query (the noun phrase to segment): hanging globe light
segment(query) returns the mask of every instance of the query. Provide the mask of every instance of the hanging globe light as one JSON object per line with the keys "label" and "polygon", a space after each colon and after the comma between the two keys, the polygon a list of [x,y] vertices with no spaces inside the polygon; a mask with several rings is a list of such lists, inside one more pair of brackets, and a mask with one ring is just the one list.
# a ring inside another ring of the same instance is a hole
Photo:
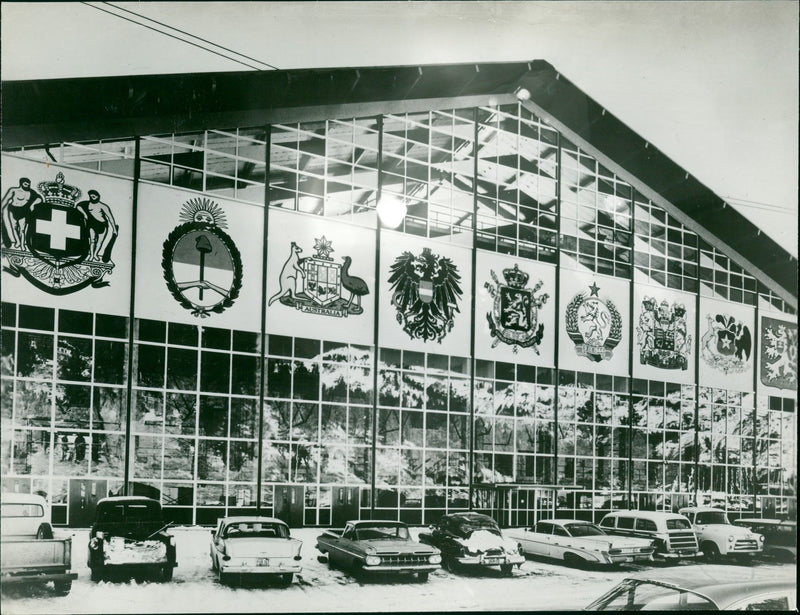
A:
{"label": "hanging globe light", "polygon": [[381,223],[388,228],[397,228],[403,221],[407,212],[405,201],[391,194],[383,194],[377,205],[377,210]]}

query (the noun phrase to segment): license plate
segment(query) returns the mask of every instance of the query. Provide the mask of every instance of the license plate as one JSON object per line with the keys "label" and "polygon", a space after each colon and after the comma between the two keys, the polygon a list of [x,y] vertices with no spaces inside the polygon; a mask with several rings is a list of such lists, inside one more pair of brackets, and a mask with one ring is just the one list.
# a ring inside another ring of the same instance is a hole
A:
{"label": "license plate", "polygon": [[488,558],[484,558],[483,563],[487,565],[496,565],[504,563],[504,559],[503,558],[493,557],[486,557]]}
{"label": "license plate", "polygon": [[269,559],[267,558],[258,558],[257,562],[257,566],[262,566],[264,567],[269,566]]}
{"label": "license plate", "polygon": [[624,557],[622,561],[627,563],[628,562],[633,562],[634,560],[634,558],[632,557]]}

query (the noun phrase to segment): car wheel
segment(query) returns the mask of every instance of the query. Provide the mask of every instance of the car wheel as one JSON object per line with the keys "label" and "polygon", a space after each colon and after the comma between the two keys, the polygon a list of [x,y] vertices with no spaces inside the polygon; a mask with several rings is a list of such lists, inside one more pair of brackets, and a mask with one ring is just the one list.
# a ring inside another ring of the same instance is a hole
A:
{"label": "car wheel", "polygon": [[218,582],[221,584],[225,585],[228,579],[228,575],[224,574],[221,569],[222,568],[218,568],[218,574],[217,572]]}
{"label": "car wheel", "polygon": [[104,569],[102,564],[98,564],[91,568],[90,576],[91,582],[99,582],[103,580],[104,573]]}
{"label": "car wheel", "polygon": [[427,582],[429,577],[429,572],[427,571],[422,571],[417,573],[417,580],[420,582]]}
{"label": "car wheel", "polygon": [[572,567],[578,568],[582,568],[586,563],[582,558],[572,553],[564,553],[564,562],[568,565]]}
{"label": "car wheel", "polygon": [[54,581],[54,594],[58,596],[65,596],[69,594],[71,590],[72,584],[72,579],[64,581]]}
{"label": "car wheel", "polygon": [[171,564],[167,564],[160,569],[159,574],[159,580],[163,582],[168,582],[172,581],[173,577],[174,568]]}
{"label": "car wheel", "polygon": [[37,531],[36,538],[38,540],[49,539],[53,539],[53,531],[51,525],[46,523],[42,523],[39,527]]}
{"label": "car wheel", "polygon": [[708,541],[701,544],[701,549],[704,555],[707,560],[715,560],[719,558],[720,554],[718,546],[713,542]]}
{"label": "car wheel", "polygon": [[519,542],[517,546],[519,554],[526,558],[527,560],[527,555],[523,548],[522,544],[520,543]]}
{"label": "car wheel", "polygon": [[500,569],[501,573],[505,576],[512,576],[513,572],[513,564],[504,564],[500,566]]}
{"label": "car wheel", "polygon": [[294,574],[292,573],[288,573],[286,574],[282,574],[280,577],[280,584],[285,587],[287,587],[291,585],[293,580]]}

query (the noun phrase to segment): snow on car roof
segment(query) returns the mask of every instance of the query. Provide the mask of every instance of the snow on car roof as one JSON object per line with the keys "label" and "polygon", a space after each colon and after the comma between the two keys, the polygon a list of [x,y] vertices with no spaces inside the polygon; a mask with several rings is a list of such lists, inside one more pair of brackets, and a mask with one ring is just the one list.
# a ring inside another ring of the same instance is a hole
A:
{"label": "snow on car roof", "polygon": [[723,509],[714,507],[706,506],[694,506],[692,507],[684,507],[678,510],[680,511],[695,512],[725,512]]}
{"label": "snow on car roof", "polygon": [[682,514],[660,511],[625,510],[616,510],[618,511],[613,511],[607,514],[606,517],[624,515],[635,516],[641,518],[652,519],[675,518],[685,518]]}
{"label": "snow on car roof", "polygon": [[593,522],[584,520],[558,518],[560,519],[543,519],[538,522],[550,523],[558,525],[563,526],[567,524],[580,524],[595,525]]}
{"label": "snow on car roof", "polygon": [[287,524],[282,520],[273,517],[257,516],[233,516],[222,518],[223,525],[239,523],[263,523],[261,524],[269,523],[278,524],[286,526]]}
{"label": "snow on car roof", "polygon": [[151,502],[160,503],[156,500],[143,496],[111,496],[98,500],[98,504],[102,503],[125,502]]}
{"label": "snow on car roof", "polygon": [[24,503],[29,503],[46,505],[47,502],[45,498],[36,494],[7,492],[9,493],[3,493],[0,499],[3,503],[11,503],[15,504]]}
{"label": "snow on car roof", "polygon": [[764,518],[741,518],[737,520],[737,522],[750,523],[755,523],[767,525],[781,525],[796,526],[796,521],[776,519]]}

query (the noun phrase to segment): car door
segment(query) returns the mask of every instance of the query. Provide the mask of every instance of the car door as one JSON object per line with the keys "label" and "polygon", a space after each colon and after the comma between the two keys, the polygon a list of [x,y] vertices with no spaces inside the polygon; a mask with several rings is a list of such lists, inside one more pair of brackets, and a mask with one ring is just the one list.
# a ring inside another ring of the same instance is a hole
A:
{"label": "car door", "polygon": [[568,532],[562,527],[554,523],[553,528],[553,534],[550,541],[550,556],[554,558],[563,559],[568,547],[571,538]]}
{"label": "car door", "polygon": [[329,557],[334,557],[334,561],[341,565],[348,565],[352,559],[353,546],[353,542],[355,538],[355,528],[352,524],[348,524],[345,528],[340,539],[336,541],[336,548],[329,553]]}
{"label": "car door", "polygon": [[525,532],[526,540],[524,545],[525,552],[544,557],[549,556],[550,548],[550,543],[552,531],[552,524],[548,522],[540,522]]}

